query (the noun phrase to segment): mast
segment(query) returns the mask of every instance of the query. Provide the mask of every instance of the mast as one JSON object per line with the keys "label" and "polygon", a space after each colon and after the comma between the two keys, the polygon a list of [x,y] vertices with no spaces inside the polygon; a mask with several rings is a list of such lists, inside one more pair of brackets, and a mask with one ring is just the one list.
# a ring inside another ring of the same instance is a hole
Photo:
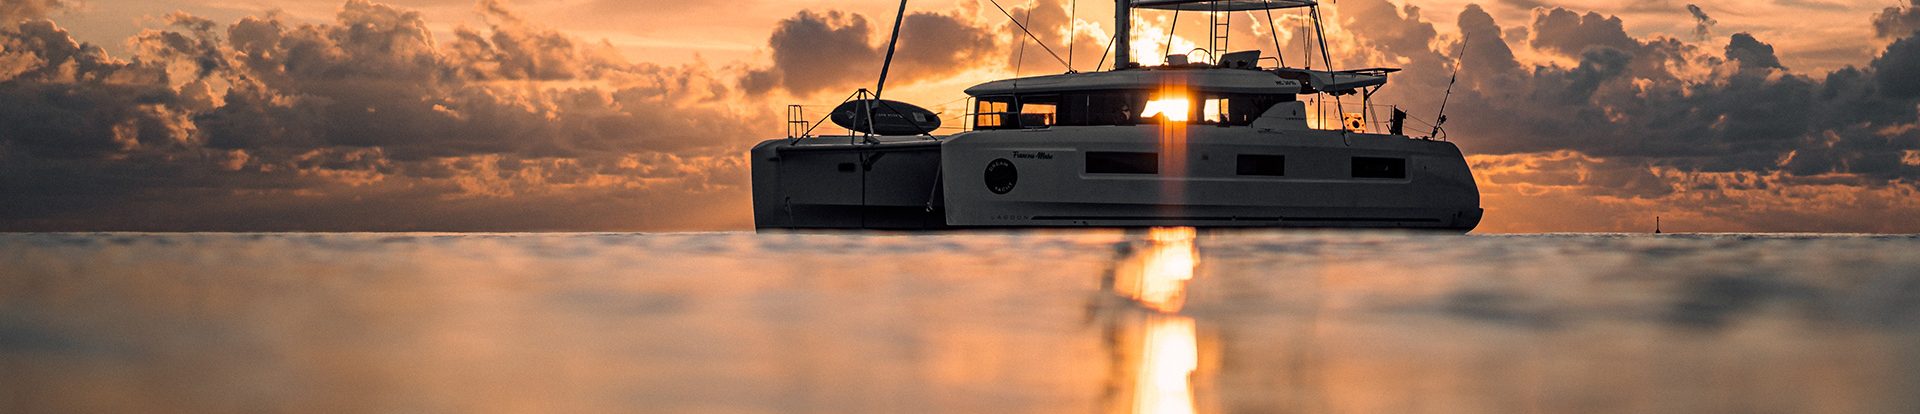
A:
{"label": "mast", "polygon": [[877,101],[884,89],[890,67],[891,61],[894,56],[895,50],[899,36],[902,22],[907,5],[907,0],[902,0],[899,7],[893,27],[884,61],[875,90],[873,99]]}
{"label": "mast", "polygon": [[1131,66],[1130,47],[1130,32],[1131,0],[1116,0],[1115,17],[1116,36],[1113,42],[1115,55],[1114,70],[1124,69]]}

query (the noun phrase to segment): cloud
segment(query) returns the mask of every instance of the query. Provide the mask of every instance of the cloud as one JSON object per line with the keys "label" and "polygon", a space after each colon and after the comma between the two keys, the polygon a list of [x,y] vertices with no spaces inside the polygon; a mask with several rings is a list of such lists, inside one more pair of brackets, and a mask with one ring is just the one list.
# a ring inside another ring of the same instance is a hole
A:
{"label": "cloud", "polygon": [[[837,11],[819,12],[804,10],[778,23],[768,41],[772,56],[770,65],[748,71],[740,80],[741,87],[751,93],[762,93],[778,89],[803,97],[829,91],[848,95],[853,89],[873,85],[886,52],[886,36],[891,34],[891,21],[872,21],[861,14]],[[914,11],[904,17],[892,71],[896,85],[956,73],[981,65],[978,55],[997,47],[990,28],[978,25],[962,15]]]}
{"label": "cloud", "polygon": [[[745,148],[778,130],[773,99],[838,95],[873,83],[891,22],[836,10],[796,12],[771,30],[762,60],[714,67],[701,63],[673,66],[628,62],[606,42],[585,40],[523,18],[498,0],[477,3],[480,27],[443,28],[406,8],[357,0],[344,2],[331,22],[303,22],[270,12],[223,22],[177,12],[130,39],[129,56],[113,57],[49,20],[59,3],[7,2],[0,10],[11,22],[0,27],[0,202],[0,230],[574,230],[746,228],[748,221]],[[1920,44],[1908,23],[1914,7],[1892,8],[1870,17],[1877,36],[1889,41],[1873,60],[1815,76],[1785,67],[1764,33],[1735,33],[1722,42],[1630,35],[1622,18],[1535,2],[1526,19],[1503,24],[1479,5],[1466,5],[1444,23],[1428,22],[1419,7],[1382,0],[1348,0],[1329,6],[1330,44],[1341,66],[1406,66],[1376,98],[1430,120],[1457,69],[1446,134],[1469,154],[1485,195],[1489,230],[1615,230],[1651,228],[1642,218],[1656,213],[1688,229],[1920,231],[1920,201]],[[891,84],[951,82],[969,71],[1034,74],[1066,70],[1036,44],[1011,54],[1029,40],[994,10],[975,4],[907,15]],[[1053,50],[1065,53],[1069,33],[1078,34],[1075,63],[1084,71],[1099,59],[1110,32],[1070,20],[1065,1],[1039,1],[1012,10]],[[1142,13],[1134,41],[1158,53],[1170,15]],[[1268,47],[1268,33],[1243,24],[1234,49]],[[1292,46],[1304,20],[1282,18],[1282,42]],[[1695,30],[1711,24],[1703,9],[1689,8]],[[1640,2],[1670,14],[1682,8],[1667,2]]]}
{"label": "cloud", "polygon": [[802,11],[792,17],[781,21],[768,41],[772,54],[772,66],[749,72],[743,81],[744,88],[753,92],[764,92],[778,87],[798,95],[805,95],[853,84],[867,72],[852,70],[878,60],[879,53],[868,43],[872,32],[864,16],[836,11],[821,13]]}
{"label": "cloud", "polygon": [[1759,41],[1751,35],[1746,33],[1739,33],[1732,36],[1729,43],[1725,49],[1725,56],[1730,60],[1738,62],[1743,68],[1763,68],[1784,69],[1774,52],[1773,46]]}
{"label": "cloud", "polygon": [[1911,0],[1909,5],[1903,6],[1887,7],[1873,16],[1871,23],[1876,37],[1884,39],[1891,39],[1907,37],[1920,29],[1920,0]]}
{"label": "cloud", "polygon": [[[1920,149],[1920,81],[1920,42],[1906,37],[1887,47],[1880,57],[1865,67],[1847,67],[1820,78],[1793,73],[1782,65],[1772,45],[1746,32],[1733,35],[1723,47],[1710,49],[1663,37],[1638,38],[1627,34],[1620,18],[1557,8],[1540,10],[1516,39],[1478,6],[1467,6],[1458,17],[1458,29],[1468,42],[1450,107],[1448,135],[1471,153],[1488,201],[1490,230],[1551,227],[1550,221],[1577,229],[1612,230],[1630,226],[1624,221],[1536,215],[1509,206],[1614,214],[1652,210],[1691,214],[1696,224],[1718,229],[1843,229],[1865,231],[1916,231],[1920,223],[1906,217],[1920,210],[1920,203],[1899,201],[1898,194],[1912,194],[1920,169],[1903,162],[1906,151]],[[1385,46],[1380,50],[1416,63],[1460,45],[1442,37],[1404,38],[1428,22],[1370,17],[1374,21],[1397,21],[1395,31],[1351,26],[1359,40]],[[1376,99],[1421,108],[1434,108],[1445,84],[1445,71],[1437,74],[1404,73]],[[1564,59],[1526,62],[1515,55],[1526,48]],[[1524,217],[1526,224],[1500,224],[1501,213]],[[1857,214],[1866,218],[1814,219],[1826,214]],[[1543,206],[1577,202],[1596,204],[1587,207]],[[1792,217],[1801,221],[1781,222],[1768,217]],[[1368,5],[1368,1],[1350,1],[1341,6]]]}
{"label": "cloud", "polygon": [[[740,98],[729,77],[702,66],[665,67],[625,62],[604,43],[588,43],[524,21],[494,0],[480,3],[488,28],[457,28],[453,40],[440,43],[419,13],[394,6],[351,0],[329,24],[295,24],[275,14],[243,18],[222,30],[217,23],[182,13],[169,15],[166,28],[147,30],[131,40],[137,53],[127,59],[112,58],[46,20],[29,20],[0,30],[6,76],[0,83],[0,187],[10,196],[0,203],[0,227],[15,229],[573,229],[715,227],[739,225],[740,215],[709,216],[712,209],[743,202],[745,167],[736,150],[766,135],[774,123],[764,108],[730,106]],[[262,211],[235,211],[235,206],[251,206]],[[585,211],[605,217],[578,218]]]}
{"label": "cloud", "polygon": [[61,0],[5,0],[0,2],[0,24],[12,24],[23,20],[42,19],[57,11],[66,7],[67,3]]}
{"label": "cloud", "polygon": [[1694,33],[1697,39],[1704,40],[1711,36],[1711,28],[1718,23],[1717,20],[1712,19],[1702,8],[1694,4],[1686,4],[1687,10],[1693,18],[1695,23]]}

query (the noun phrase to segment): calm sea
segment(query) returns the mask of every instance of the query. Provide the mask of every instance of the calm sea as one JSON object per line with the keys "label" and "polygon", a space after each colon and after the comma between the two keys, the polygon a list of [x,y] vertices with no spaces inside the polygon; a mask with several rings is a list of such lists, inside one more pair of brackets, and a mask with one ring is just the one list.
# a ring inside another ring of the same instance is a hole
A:
{"label": "calm sea", "polygon": [[822,234],[0,234],[0,412],[864,412],[1047,413],[1788,412],[1894,413],[1920,411],[1920,236],[1786,235],[1612,235],[1449,236],[1384,233],[1236,232],[1146,231],[870,235]]}

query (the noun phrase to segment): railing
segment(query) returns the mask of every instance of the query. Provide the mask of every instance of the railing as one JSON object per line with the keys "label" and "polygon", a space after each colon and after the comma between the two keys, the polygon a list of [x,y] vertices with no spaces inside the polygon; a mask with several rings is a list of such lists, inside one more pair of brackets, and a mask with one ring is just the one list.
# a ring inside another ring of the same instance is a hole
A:
{"label": "railing", "polygon": [[[1392,111],[1399,109],[1397,105],[1362,102],[1341,102],[1325,95],[1316,95],[1302,101],[1313,108],[1308,109],[1313,113],[1311,120],[1316,120],[1319,125],[1310,125],[1316,129],[1339,130],[1374,133],[1390,133]],[[1409,116],[1403,122],[1401,134],[1411,137],[1430,131],[1433,125],[1425,121]],[[1353,128],[1347,124],[1349,119],[1356,115],[1359,119],[1361,128]],[[1445,141],[1444,129],[1437,136],[1421,137],[1427,139]]]}
{"label": "railing", "polygon": [[800,138],[806,135],[811,128],[812,123],[805,118],[803,105],[789,104],[787,110],[787,138],[791,139]]}

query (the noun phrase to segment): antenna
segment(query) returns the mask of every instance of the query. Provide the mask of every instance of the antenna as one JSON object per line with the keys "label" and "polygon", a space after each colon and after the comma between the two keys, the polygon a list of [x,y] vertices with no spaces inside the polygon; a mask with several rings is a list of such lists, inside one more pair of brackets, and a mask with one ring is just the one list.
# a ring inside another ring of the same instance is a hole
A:
{"label": "antenna", "polygon": [[1451,91],[1457,80],[1457,75],[1459,71],[1464,54],[1464,50],[1470,38],[1467,33],[1463,32],[1461,44],[1456,53],[1456,57],[1453,70],[1450,76],[1449,83],[1443,98],[1436,121],[1433,125],[1433,129],[1430,133],[1429,138],[1437,137],[1447,119],[1445,115],[1446,106],[1450,98]]}

